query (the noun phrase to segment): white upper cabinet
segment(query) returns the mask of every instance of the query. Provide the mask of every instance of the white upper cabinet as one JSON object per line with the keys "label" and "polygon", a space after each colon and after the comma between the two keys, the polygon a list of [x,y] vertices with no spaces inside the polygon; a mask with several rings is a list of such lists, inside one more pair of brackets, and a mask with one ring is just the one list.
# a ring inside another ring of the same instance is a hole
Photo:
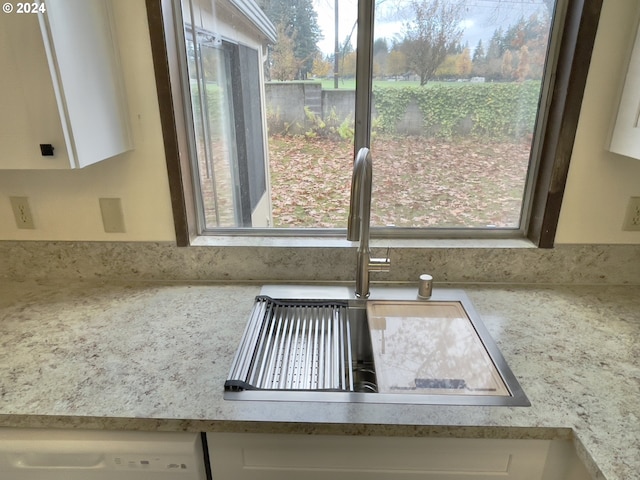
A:
{"label": "white upper cabinet", "polygon": [[640,28],[638,28],[632,53],[630,60],[611,141],[610,146],[610,151],[640,160]]}
{"label": "white upper cabinet", "polygon": [[109,0],[48,0],[40,5],[44,13],[6,13],[0,14],[0,123],[0,169],[58,169],[81,168],[120,154],[132,148],[123,82]]}

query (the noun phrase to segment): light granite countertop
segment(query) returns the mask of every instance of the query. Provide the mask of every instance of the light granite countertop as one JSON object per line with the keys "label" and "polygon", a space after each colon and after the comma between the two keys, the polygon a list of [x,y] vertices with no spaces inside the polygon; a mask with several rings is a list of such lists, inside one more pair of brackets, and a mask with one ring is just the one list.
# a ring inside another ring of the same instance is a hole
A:
{"label": "light granite countertop", "polygon": [[572,439],[595,479],[622,480],[640,477],[640,286],[454,285],[464,289],[531,401],[532,407],[491,407],[273,402],[233,402],[223,400],[223,384],[259,287],[255,285],[229,285],[194,283],[120,283],[95,281],[55,283],[3,279],[0,284],[0,426],[158,430],[334,433],[380,435]]}

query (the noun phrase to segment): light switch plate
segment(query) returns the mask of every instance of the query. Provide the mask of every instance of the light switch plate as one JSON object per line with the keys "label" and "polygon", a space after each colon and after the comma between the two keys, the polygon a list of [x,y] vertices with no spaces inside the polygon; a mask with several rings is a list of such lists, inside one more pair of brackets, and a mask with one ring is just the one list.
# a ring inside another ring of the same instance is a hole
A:
{"label": "light switch plate", "polygon": [[126,233],[121,198],[99,198],[99,201],[102,218],[105,233]]}

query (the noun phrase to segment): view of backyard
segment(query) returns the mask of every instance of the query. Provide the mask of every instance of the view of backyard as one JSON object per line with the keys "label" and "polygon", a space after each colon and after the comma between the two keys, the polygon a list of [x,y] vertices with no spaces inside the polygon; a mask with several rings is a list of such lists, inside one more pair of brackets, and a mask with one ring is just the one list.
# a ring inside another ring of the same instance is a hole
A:
{"label": "view of backyard", "polygon": [[[554,1],[546,0],[533,4],[524,1],[452,0],[379,0],[374,3],[377,15],[373,28],[371,142],[373,165],[372,225],[411,228],[520,228],[531,165],[531,157]],[[354,125],[363,123],[355,117],[356,0],[322,4],[317,0],[255,0],[274,29],[271,41],[254,50],[192,29],[187,45],[204,229],[247,227],[303,228],[346,228],[354,151]],[[247,65],[264,65],[262,74],[247,70]],[[249,50],[257,62],[260,53],[266,55],[256,64],[247,61]]]}
{"label": "view of backyard", "polygon": [[[395,19],[398,30],[394,37],[378,34],[373,47],[373,132],[372,139],[373,174],[372,225],[420,228],[519,228],[538,106],[552,1],[528,9],[523,3],[472,4],[456,0],[395,0],[391,3],[375,2],[382,20],[374,26],[380,32],[385,31],[385,22]],[[273,122],[273,117],[296,110],[289,87],[284,105],[276,94],[267,95],[269,162],[273,227],[345,228],[347,219],[353,150],[353,117],[335,92],[355,90],[355,60],[354,37],[335,37],[336,49],[321,56],[312,42],[298,42],[303,31],[313,38],[315,23],[295,23],[281,7],[284,0],[261,0],[266,13],[279,28],[279,43],[270,50],[268,65],[269,92],[290,82],[313,78],[322,88],[322,113]],[[463,33],[465,15],[478,18],[485,14],[486,36],[471,46]],[[318,22],[322,26],[324,11],[316,9]],[[303,106],[310,95],[306,93],[296,102]]]}
{"label": "view of backyard", "polygon": [[[418,137],[380,136],[373,141],[372,150],[374,169],[374,188],[372,204],[372,226],[425,227],[517,227],[522,199],[522,190],[529,160],[530,144],[525,141],[516,143],[500,142],[484,143],[472,140],[453,142]],[[307,227],[346,228],[354,147],[348,142],[326,138],[308,139],[301,137],[271,136],[269,140],[273,218],[275,227]]]}
{"label": "view of backyard", "polygon": [[[435,82],[423,88],[400,80],[389,87],[386,82],[375,82],[373,102],[375,113],[371,148],[374,167],[372,210],[372,225],[377,226],[456,228],[517,228],[519,224],[538,100],[539,82],[483,83]],[[278,115],[269,116],[269,162],[273,224],[277,227],[312,227],[329,228],[344,227],[346,223],[353,152],[352,121],[349,115],[344,119],[333,110],[323,120],[308,112],[305,120],[292,125],[282,121]],[[286,86],[290,101],[295,91]],[[270,91],[282,84],[270,85]]]}

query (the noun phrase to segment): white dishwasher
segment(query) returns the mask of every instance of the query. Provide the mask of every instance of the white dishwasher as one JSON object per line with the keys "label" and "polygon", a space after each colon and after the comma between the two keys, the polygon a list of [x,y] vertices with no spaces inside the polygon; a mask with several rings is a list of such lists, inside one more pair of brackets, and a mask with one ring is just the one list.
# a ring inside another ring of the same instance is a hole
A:
{"label": "white dishwasher", "polygon": [[200,433],[75,430],[0,428],[0,479],[5,480],[206,480],[211,478],[203,447],[203,437]]}

